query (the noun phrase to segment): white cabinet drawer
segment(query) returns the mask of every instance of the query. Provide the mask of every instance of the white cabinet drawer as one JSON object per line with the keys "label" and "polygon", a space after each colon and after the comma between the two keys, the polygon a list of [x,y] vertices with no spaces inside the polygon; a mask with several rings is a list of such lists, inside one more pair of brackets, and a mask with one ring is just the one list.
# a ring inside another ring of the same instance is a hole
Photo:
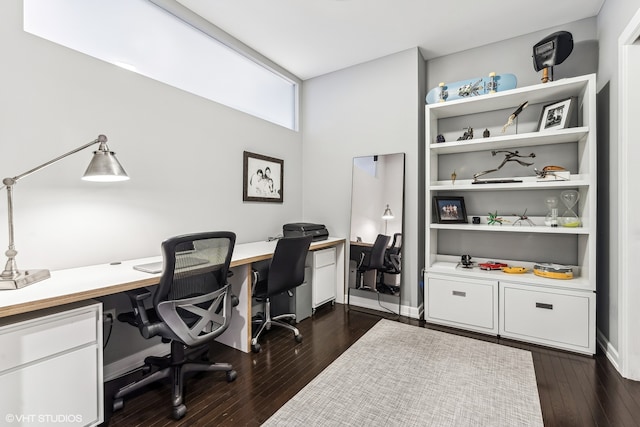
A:
{"label": "white cabinet drawer", "polygon": [[[309,254],[309,257],[312,257],[311,263],[312,273],[312,308],[314,309],[325,303],[336,299],[336,277],[337,273],[336,260],[336,247],[314,251]],[[310,260],[307,257],[307,262]]]}
{"label": "white cabinet drawer", "polygon": [[507,283],[501,283],[501,309],[500,334],[506,337],[520,338],[529,341],[581,351],[594,348],[592,329],[595,324],[595,294],[591,292],[570,291],[531,287]]}
{"label": "white cabinet drawer", "polygon": [[99,424],[102,420],[102,388],[101,377],[98,373],[100,359],[98,355],[99,350],[94,347],[86,347],[32,364],[0,376],[0,396],[3,412],[10,414],[28,414],[31,418],[24,423],[14,423],[23,426],[43,426],[48,425],[87,426]]}
{"label": "white cabinet drawer", "polygon": [[16,422],[22,426],[55,424],[64,425],[93,426],[103,422],[103,413],[102,307],[99,302],[85,301],[0,319],[0,403],[0,407],[8,414],[26,415],[25,422]]}
{"label": "white cabinet drawer", "polygon": [[427,309],[427,321],[446,324],[484,332],[497,333],[497,293],[498,285],[496,281],[490,281],[471,279],[447,277],[429,276],[428,280],[425,305]]}
{"label": "white cabinet drawer", "polygon": [[320,268],[325,266],[332,265],[336,263],[336,247],[327,249],[314,251],[312,252],[314,260],[313,259],[313,264],[315,268]]}
{"label": "white cabinet drawer", "polygon": [[96,310],[87,309],[82,311],[76,311],[68,314],[64,313],[7,326],[0,328],[0,372],[78,347],[90,343],[97,343],[97,332],[96,327],[98,323]]}

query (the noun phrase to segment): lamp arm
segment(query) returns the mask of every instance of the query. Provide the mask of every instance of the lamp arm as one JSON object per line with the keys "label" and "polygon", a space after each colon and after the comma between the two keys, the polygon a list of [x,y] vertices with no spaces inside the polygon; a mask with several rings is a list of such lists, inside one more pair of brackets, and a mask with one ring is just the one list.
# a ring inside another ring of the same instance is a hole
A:
{"label": "lamp arm", "polygon": [[85,149],[97,143],[106,143],[108,138],[104,135],[99,135],[98,138],[92,141],[77,148],[55,158],[27,171],[12,178],[5,178],[2,183],[6,186],[15,184],[18,180],[34,173],[40,170],[69,156]]}
{"label": "lamp arm", "polygon": [[98,138],[92,141],[66,153],[27,171],[12,178],[4,178],[2,182],[4,185],[0,187],[0,191],[6,187],[7,193],[8,223],[8,231],[9,243],[7,251],[5,253],[8,259],[4,270],[0,274],[0,279],[12,279],[18,276],[19,272],[15,260],[17,253],[15,249],[14,236],[13,209],[13,185],[20,179],[38,171],[60,160],[89,147],[97,143],[105,144],[107,140],[106,135],[99,135]]}

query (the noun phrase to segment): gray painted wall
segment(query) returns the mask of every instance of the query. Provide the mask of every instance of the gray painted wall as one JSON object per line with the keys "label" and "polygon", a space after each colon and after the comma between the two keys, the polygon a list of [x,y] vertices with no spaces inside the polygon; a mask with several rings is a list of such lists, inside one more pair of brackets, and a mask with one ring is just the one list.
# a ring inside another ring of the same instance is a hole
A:
{"label": "gray painted wall", "polygon": [[[3,90],[0,99],[0,170],[3,176],[13,176],[92,140],[101,132],[109,137],[110,145],[131,177],[129,182],[114,184],[87,183],[80,179],[91,157],[91,151],[87,150],[22,180],[15,187],[15,232],[19,267],[60,269],[160,254],[160,241],[171,235],[201,230],[226,229],[236,231],[239,242],[262,240],[281,231],[282,224],[300,220],[302,215],[302,138],[300,134],[101,61],[26,33],[22,29],[22,1],[0,1],[0,46],[3,56],[0,78]],[[284,203],[242,203],[242,155],[243,149],[283,159],[285,168]],[[0,210],[0,242],[7,243],[6,206],[4,201]]]}
{"label": "gray painted wall", "polygon": [[304,180],[303,209],[305,220],[324,223],[332,234],[349,237],[351,194],[352,157],[406,152],[405,171],[405,206],[403,274],[403,304],[417,308],[419,271],[420,265],[418,243],[421,226],[418,222],[419,181],[418,176],[420,160],[418,154],[420,127],[424,127],[424,102],[420,87],[423,77],[419,72],[423,59],[416,48],[305,81],[303,85],[302,118]]}

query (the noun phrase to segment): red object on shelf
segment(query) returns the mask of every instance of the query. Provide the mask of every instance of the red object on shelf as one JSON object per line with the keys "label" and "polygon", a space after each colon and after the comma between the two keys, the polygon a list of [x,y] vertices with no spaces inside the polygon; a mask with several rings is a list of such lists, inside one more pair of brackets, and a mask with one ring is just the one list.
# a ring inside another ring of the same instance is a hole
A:
{"label": "red object on shelf", "polygon": [[478,264],[481,270],[499,270],[504,267],[508,267],[508,265],[504,263],[491,261],[487,261],[486,263],[482,263]]}

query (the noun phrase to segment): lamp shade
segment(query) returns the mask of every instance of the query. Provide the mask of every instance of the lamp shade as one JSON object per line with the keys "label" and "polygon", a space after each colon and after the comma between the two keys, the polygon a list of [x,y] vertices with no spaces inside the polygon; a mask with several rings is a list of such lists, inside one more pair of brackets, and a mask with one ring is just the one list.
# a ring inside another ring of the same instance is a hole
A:
{"label": "lamp shade", "polygon": [[99,150],[95,151],[93,157],[82,178],[84,180],[98,182],[111,182],[128,180],[129,177],[117,159],[114,152],[101,148]]}
{"label": "lamp shade", "polygon": [[387,204],[383,214],[382,217],[382,219],[387,220],[395,218],[392,212],[389,207],[389,205]]}

